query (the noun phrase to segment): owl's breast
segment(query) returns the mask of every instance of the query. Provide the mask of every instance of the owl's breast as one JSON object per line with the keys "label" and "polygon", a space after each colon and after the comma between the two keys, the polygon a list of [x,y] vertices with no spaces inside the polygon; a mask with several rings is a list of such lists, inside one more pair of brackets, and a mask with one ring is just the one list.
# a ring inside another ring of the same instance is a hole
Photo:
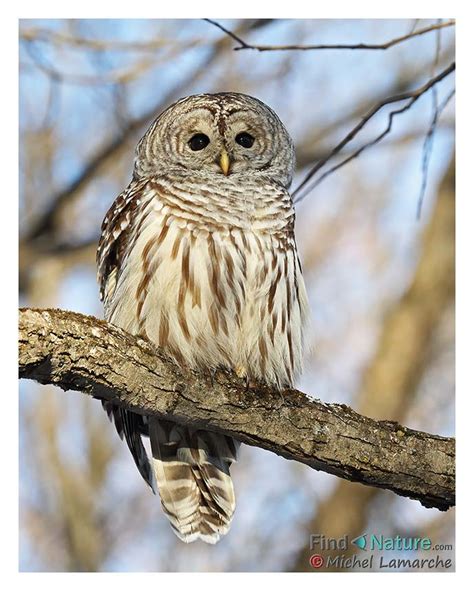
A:
{"label": "owl's breast", "polygon": [[217,223],[202,223],[202,219],[193,220],[163,203],[157,203],[150,210],[137,235],[119,279],[108,319],[132,333],[140,333],[166,350],[180,363],[197,367],[231,367],[241,374],[283,385],[292,384],[301,367],[302,353],[302,332],[307,309],[305,289],[298,262],[292,231],[262,230],[263,216],[256,215],[242,228],[221,220]]}

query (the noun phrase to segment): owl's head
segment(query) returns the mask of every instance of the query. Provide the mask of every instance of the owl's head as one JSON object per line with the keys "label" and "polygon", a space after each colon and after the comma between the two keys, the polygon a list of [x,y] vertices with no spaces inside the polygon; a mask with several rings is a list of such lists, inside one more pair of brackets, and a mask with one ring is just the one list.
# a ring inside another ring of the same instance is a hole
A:
{"label": "owl's head", "polygon": [[269,179],[287,187],[291,184],[295,163],[295,155],[293,143],[287,131],[275,112],[259,100],[244,94],[234,93],[219,93],[194,95],[181,99],[169,107],[155,120],[137,146],[135,173],[138,177],[151,176],[164,172],[168,173],[174,170],[179,173],[190,171],[196,176],[205,179],[210,177],[219,178],[224,182],[233,182],[259,176],[263,179]]}

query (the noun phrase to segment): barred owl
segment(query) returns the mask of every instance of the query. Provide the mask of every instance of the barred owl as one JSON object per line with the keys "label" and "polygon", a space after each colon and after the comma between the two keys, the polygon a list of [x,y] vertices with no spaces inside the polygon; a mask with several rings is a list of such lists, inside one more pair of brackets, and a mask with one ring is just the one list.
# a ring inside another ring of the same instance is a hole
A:
{"label": "barred owl", "polygon": [[[168,107],[153,123],[138,144],[132,181],[115,201],[104,218],[98,252],[98,277],[107,320],[131,333],[142,335],[166,351],[178,364],[204,369],[225,367],[252,381],[262,380],[281,389],[292,385],[301,368],[303,332],[307,311],[307,298],[294,237],[294,210],[288,190],[293,174],[295,158],[292,140],[276,114],[262,102],[244,94],[222,93],[189,96]],[[162,506],[176,535],[186,543],[199,539],[212,544],[228,531],[235,507],[235,498],[229,468],[236,459],[239,443],[229,436],[198,430],[168,421],[139,415],[109,403],[103,403],[122,438],[126,441],[141,475],[154,491],[159,490]],[[143,443],[143,436],[150,438],[150,458]]]}

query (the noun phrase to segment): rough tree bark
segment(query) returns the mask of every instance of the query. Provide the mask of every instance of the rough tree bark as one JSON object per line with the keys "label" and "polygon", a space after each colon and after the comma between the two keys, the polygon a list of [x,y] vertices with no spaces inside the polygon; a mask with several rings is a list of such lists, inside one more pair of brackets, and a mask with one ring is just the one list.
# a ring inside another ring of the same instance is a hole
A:
{"label": "rough tree bark", "polygon": [[230,372],[200,373],[177,366],[153,345],[101,320],[76,313],[50,309],[27,309],[20,310],[20,337],[19,372],[21,378],[33,379],[44,384],[54,384],[65,390],[78,390],[98,398],[112,400],[138,413],[163,417],[200,428],[226,433],[245,443],[266,449],[285,457],[349,480],[391,490],[397,494],[419,500],[425,506],[446,510],[455,504],[454,479],[454,439],[442,437],[408,429],[393,421],[376,421],[358,414],[345,405],[325,404],[295,390],[287,390],[281,393],[262,385],[251,388]]}

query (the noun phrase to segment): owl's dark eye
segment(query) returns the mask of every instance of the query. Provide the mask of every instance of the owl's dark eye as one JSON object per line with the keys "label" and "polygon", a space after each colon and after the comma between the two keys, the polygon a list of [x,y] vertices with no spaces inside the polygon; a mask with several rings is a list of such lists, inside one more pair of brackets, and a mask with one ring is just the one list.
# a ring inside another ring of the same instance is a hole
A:
{"label": "owl's dark eye", "polygon": [[208,136],[204,134],[200,133],[198,133],[191,137],[191,138],[188,143],[192,151],[198,151],[204,149],[210,142],[210,140]]}
{"label": "owl's dark eye", "polygon": [[235,137],[235,141],[240,145],[245,148],[251,148],[254,143],[255,139],[253,136],[246,132],[241,132]]}

